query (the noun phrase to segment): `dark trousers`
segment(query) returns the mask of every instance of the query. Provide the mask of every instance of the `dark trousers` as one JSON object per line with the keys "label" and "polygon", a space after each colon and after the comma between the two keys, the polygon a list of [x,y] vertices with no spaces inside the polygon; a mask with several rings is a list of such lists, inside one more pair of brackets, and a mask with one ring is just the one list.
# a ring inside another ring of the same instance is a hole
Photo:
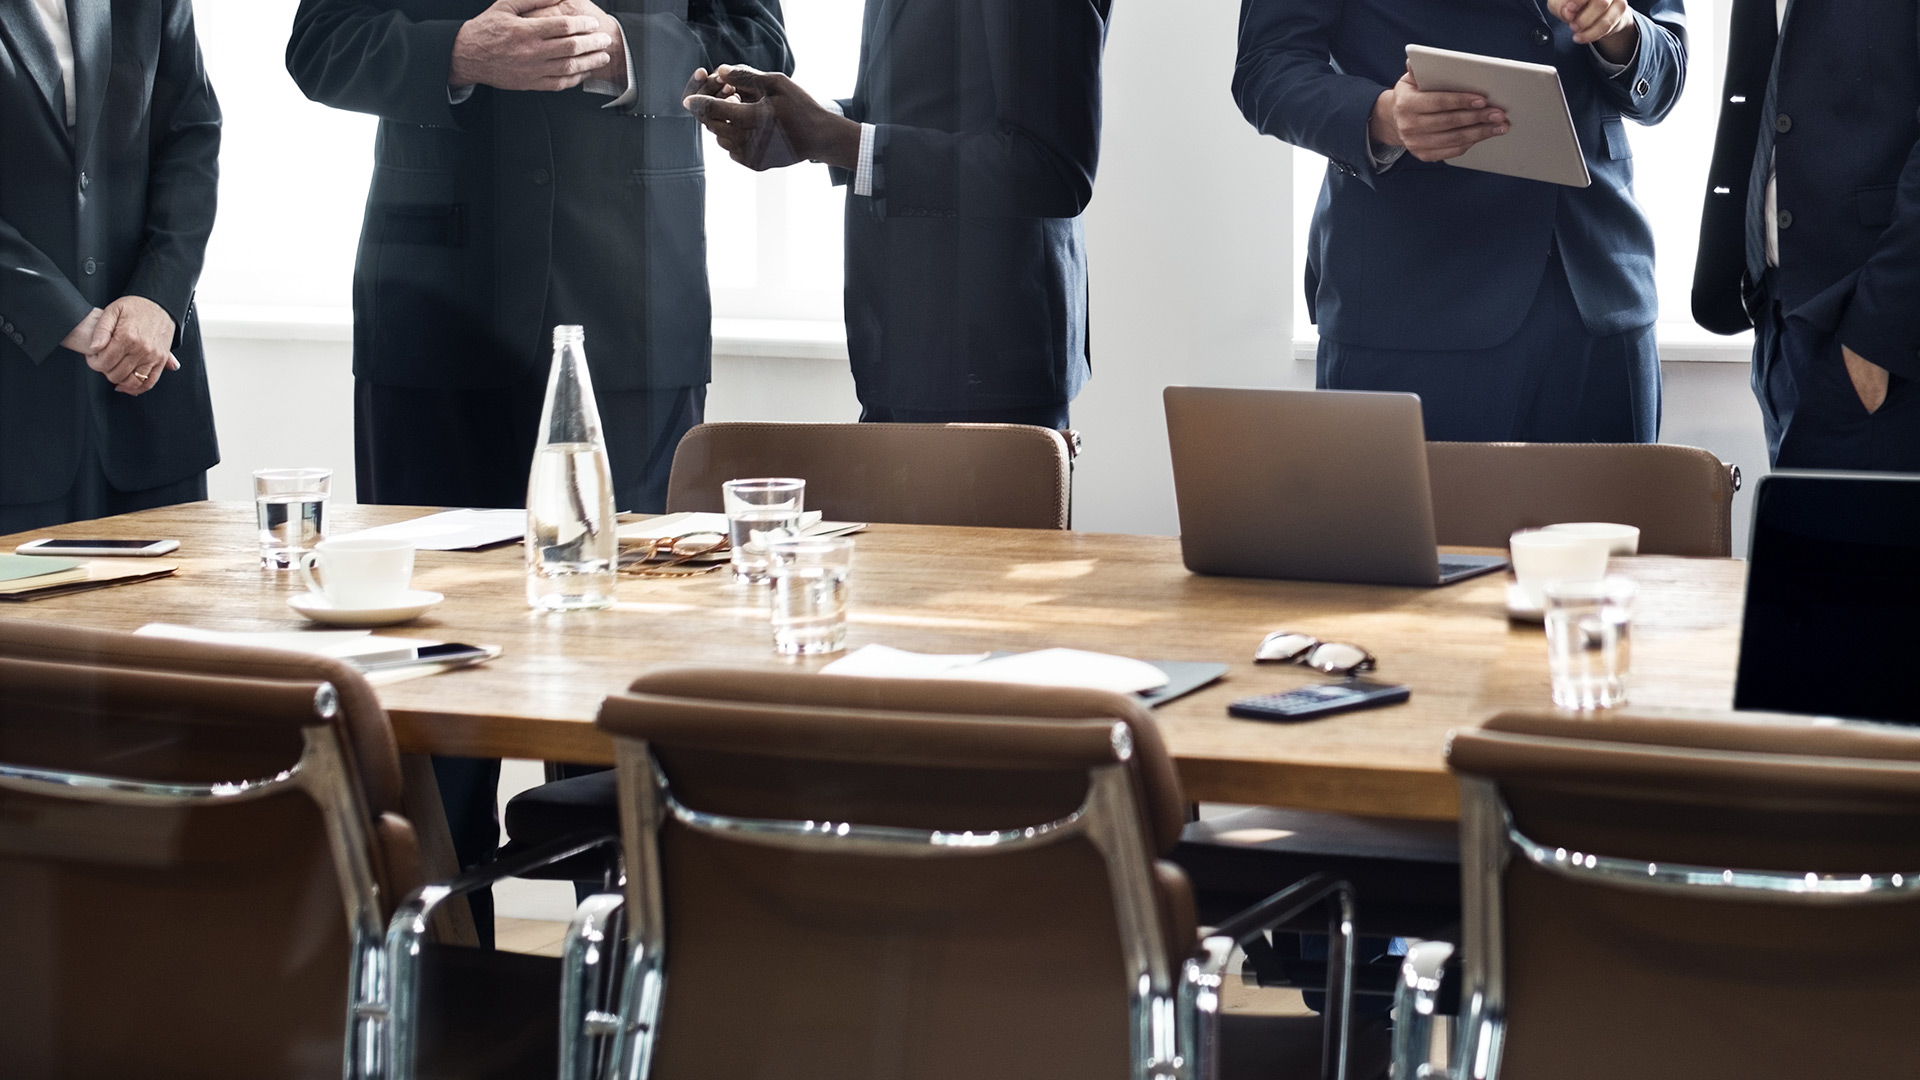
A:
{"label": "dark trousers", "polygon": [[1897,374],[1890,376],[1888,394],[1881,407],[1869,415],[1849,377],[1842,355],[1842,342],[1830,331],[1784,313],[1779,303],[1763,294],[1757,312],[1751,384],[1761,409],[1771,462],[1775,468],[1920,472],[1920,385]]}
{"label": "dark trousers", "polygon": [[1069,428],[1069,402],[1056,404],[991,410],[927,410],[895,408],[883,405],[864,404],[859,421],[870,423],[987,423],[1020,424],[1052,428],[1063,431]]}
{"label": "dark trousers", "polygon": [[203,470],[176,482],[131,492],[121,491],[112,486],[105,474],[90,424],[83,429],[82,457],[73,484],[61,497],[43,502],[0,505],[0,534],[19,532],[69,522],[89,520],[181,503],[204,500],[207,496],[207,478]]}
{"label": "dark trousers", "polygon": [[1323,389],[1413,392],[1421,397],[1427,439],[1436,441],[1651,442],[1658,440],[1661,398],[1659,363],[1653,326],[1598,338],[1586,330],[1559,257],[1550,258],[1542,283],[1518,332],[1506,342],[1486,350],[1435,351],[1375,349],[1320,339],[1316,384]]}
{"label": "dark trousers", "polygon": [[[501,508],[523,507],[545,394],[546,367],[515,385],[498,388],[408,388],[379,385],[362,378],[355,382],[356,481],[360,503]],[[596,394],[611,465],[616,507],[625,512],[662,513],[672,457],[682,436],[702,419],[707,387],[699,386]]]}
{"label": "dark trousers", "polygon": [[[542,365],[519,384],[500,388],[401,388],[355,379],[356,484],[360,503],[503,508],[523,507],[546,389],[547,368]],[[705,385],[661,390],[610,392],[596,395],[613,475],[616,505],[625,511],[663,512],[673,452],[684,433],[702,419]],[[501,841],[496,799],[501,764],[496,760],[434,757],[433,766],[460,867],[468,870],[491,860]],[[469,896],[483,947],[493,943],[493,902],[490,890],[479,890]]]}

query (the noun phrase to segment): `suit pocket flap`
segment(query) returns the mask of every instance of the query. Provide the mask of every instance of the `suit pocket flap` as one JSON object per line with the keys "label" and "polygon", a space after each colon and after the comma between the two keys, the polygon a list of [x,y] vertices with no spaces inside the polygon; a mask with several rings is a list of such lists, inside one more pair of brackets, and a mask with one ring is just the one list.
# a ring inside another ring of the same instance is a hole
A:
{"label": "suit pocket flap", "polygon": [[1892,223],[1897,199],[1897,185],[1858,188],[1856,192],[1857,209],[1861,226],[1873,228],[1884,228]]}
{"label": "suit pocket flap", "polygon": [[1614,160],[1626,160],[1632,158],[1632,152],[1623,121],[1620,117],[1603,117],[1602,122],[1602,129],[1609,159]]}

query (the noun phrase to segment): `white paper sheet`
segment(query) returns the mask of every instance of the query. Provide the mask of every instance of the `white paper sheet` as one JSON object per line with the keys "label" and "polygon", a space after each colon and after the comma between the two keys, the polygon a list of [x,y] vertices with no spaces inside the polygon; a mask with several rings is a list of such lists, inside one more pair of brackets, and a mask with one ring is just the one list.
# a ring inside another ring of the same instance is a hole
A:
{"label": "white paper sheet", "polygon": [[[229,632],[209,630],[176,624],[154,623],[140,627],[135,633],[139,635],[209,643],[289,651],[338,659],[348,659],[403,649],[435,645],[441,642],[376,635],[367,630]],[[364,675],[370,684],[379,686],[435,674],[482,661],[456,661],[447,663],[431,663],[372,671]],[[494,646],[481,646],[490,653],[488,659],[499,656],[501,650]]]}
{"label": "white paper sheet", "polygon": [[986,653],[949,655],[914,653],[872,643],[821,669],[823,674],[892,678],[929,678],[1098,689],[1123,694],[1147,693],[1168,684],[1168,674],[1154,665],[1129,658],[1065,648],[1048,649],[995,658]]}
{"label": "white paper sheet", "polygon": [[[725,514],[705,512],[678,512],[622,525],[617,532],[621,540],[639,540],[660,539],[709,532],[723,534],[728,533],[728,523]],[[866,523],[836,522],[822,521],[820,511],[808,511],[801,514],[802,535],[812,537],[834,536],[854,533],[866,528]]]}
{"label": "white paper sheet", "polygon": [[524,536],[526,517],[525,510],[507,509],[459,509],[340,535],[411,540],[419,550],[471,550],[520,539]]}

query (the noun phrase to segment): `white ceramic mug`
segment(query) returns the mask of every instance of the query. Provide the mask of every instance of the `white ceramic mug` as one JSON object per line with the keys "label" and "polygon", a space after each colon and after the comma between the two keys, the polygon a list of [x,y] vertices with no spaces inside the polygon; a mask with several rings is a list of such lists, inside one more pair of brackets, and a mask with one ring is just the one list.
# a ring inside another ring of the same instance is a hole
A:
{"label": "white ceramic mug", "polygon": [[1633,556],[1637,554],[1641,529],[1629,525],[1599,522],[1577,522],[1548,525],[1542,531],[1575,535],[1595,539],[1604,539],[1609,543],[1611,556]]}
{"label": "white ceramic mug", "polygon": [[1544,604],[1544,589],[1548,583],[1558,581],[1596,581],[1605,578],[1611,546],[1610,540],[1572,533],[1543,530],[1525,530],[1512,534],[1510,541],[1510,558],[1521,590],[1530,607],[1539,608]]}
{"label": "white ceramic mug", "polygon": [[409,591],[415,555],[414,545],[405,539],[341,537],[322,541],[297,564],[310,592],[324,597],[332,607],[341,610],[374,610],[397,605]]}

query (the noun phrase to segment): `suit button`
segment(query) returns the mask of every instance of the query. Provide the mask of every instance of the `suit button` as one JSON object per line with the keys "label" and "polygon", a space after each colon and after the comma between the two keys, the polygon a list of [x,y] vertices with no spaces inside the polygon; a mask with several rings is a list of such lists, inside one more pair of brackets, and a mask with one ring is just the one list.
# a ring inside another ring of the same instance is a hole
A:
{"label": "suit button", "polygon": [[90,180],[88,174],[82,170],[79,177],[79,186],[82,191],[87,190],[90,184]]}
{"label": "suit button", "polygon": [[1538,46],[1544,46],[1550,44],[1552,37],[1551,33],[1545,27],[1537,27],[1532,32],[1531,37],[1534,44]]}
{"label": "suit button", "polygon": [[1788,229],[1792,226],[1793,220],[1793,216],[1790,211],[1780,210],[1776,217],[1776,223],[1778,228],[1782,230]]}
{"label": "suit button", "polygon": [[17,344],[24,345],[24,336],[17,332],[11,335],[13,341]]}
{"label": "suit button", "polygon": [[537,169],[531,175],[532,182],[536,185],[546,185],[550,179],[550,175],[547,169]]}
{"label": "suit button", "polygon": [[97,266],[96,261],[90,258],[84,261],[83,267],[84,273],[88,275],[96,274]]}
{"label": "suit button", "polygon": [[1643,78],[1636,82],[1634,89],[1636,96],[1646,96],[1650,91],[1650,84],[1647,79]]}
{"label": "suit button", "polygon": [[1785,134],[1790,131],[1792,127],[1792,120],[1787,114],[1781,114],[1776,117],[1774,124],[1777,133]]}

